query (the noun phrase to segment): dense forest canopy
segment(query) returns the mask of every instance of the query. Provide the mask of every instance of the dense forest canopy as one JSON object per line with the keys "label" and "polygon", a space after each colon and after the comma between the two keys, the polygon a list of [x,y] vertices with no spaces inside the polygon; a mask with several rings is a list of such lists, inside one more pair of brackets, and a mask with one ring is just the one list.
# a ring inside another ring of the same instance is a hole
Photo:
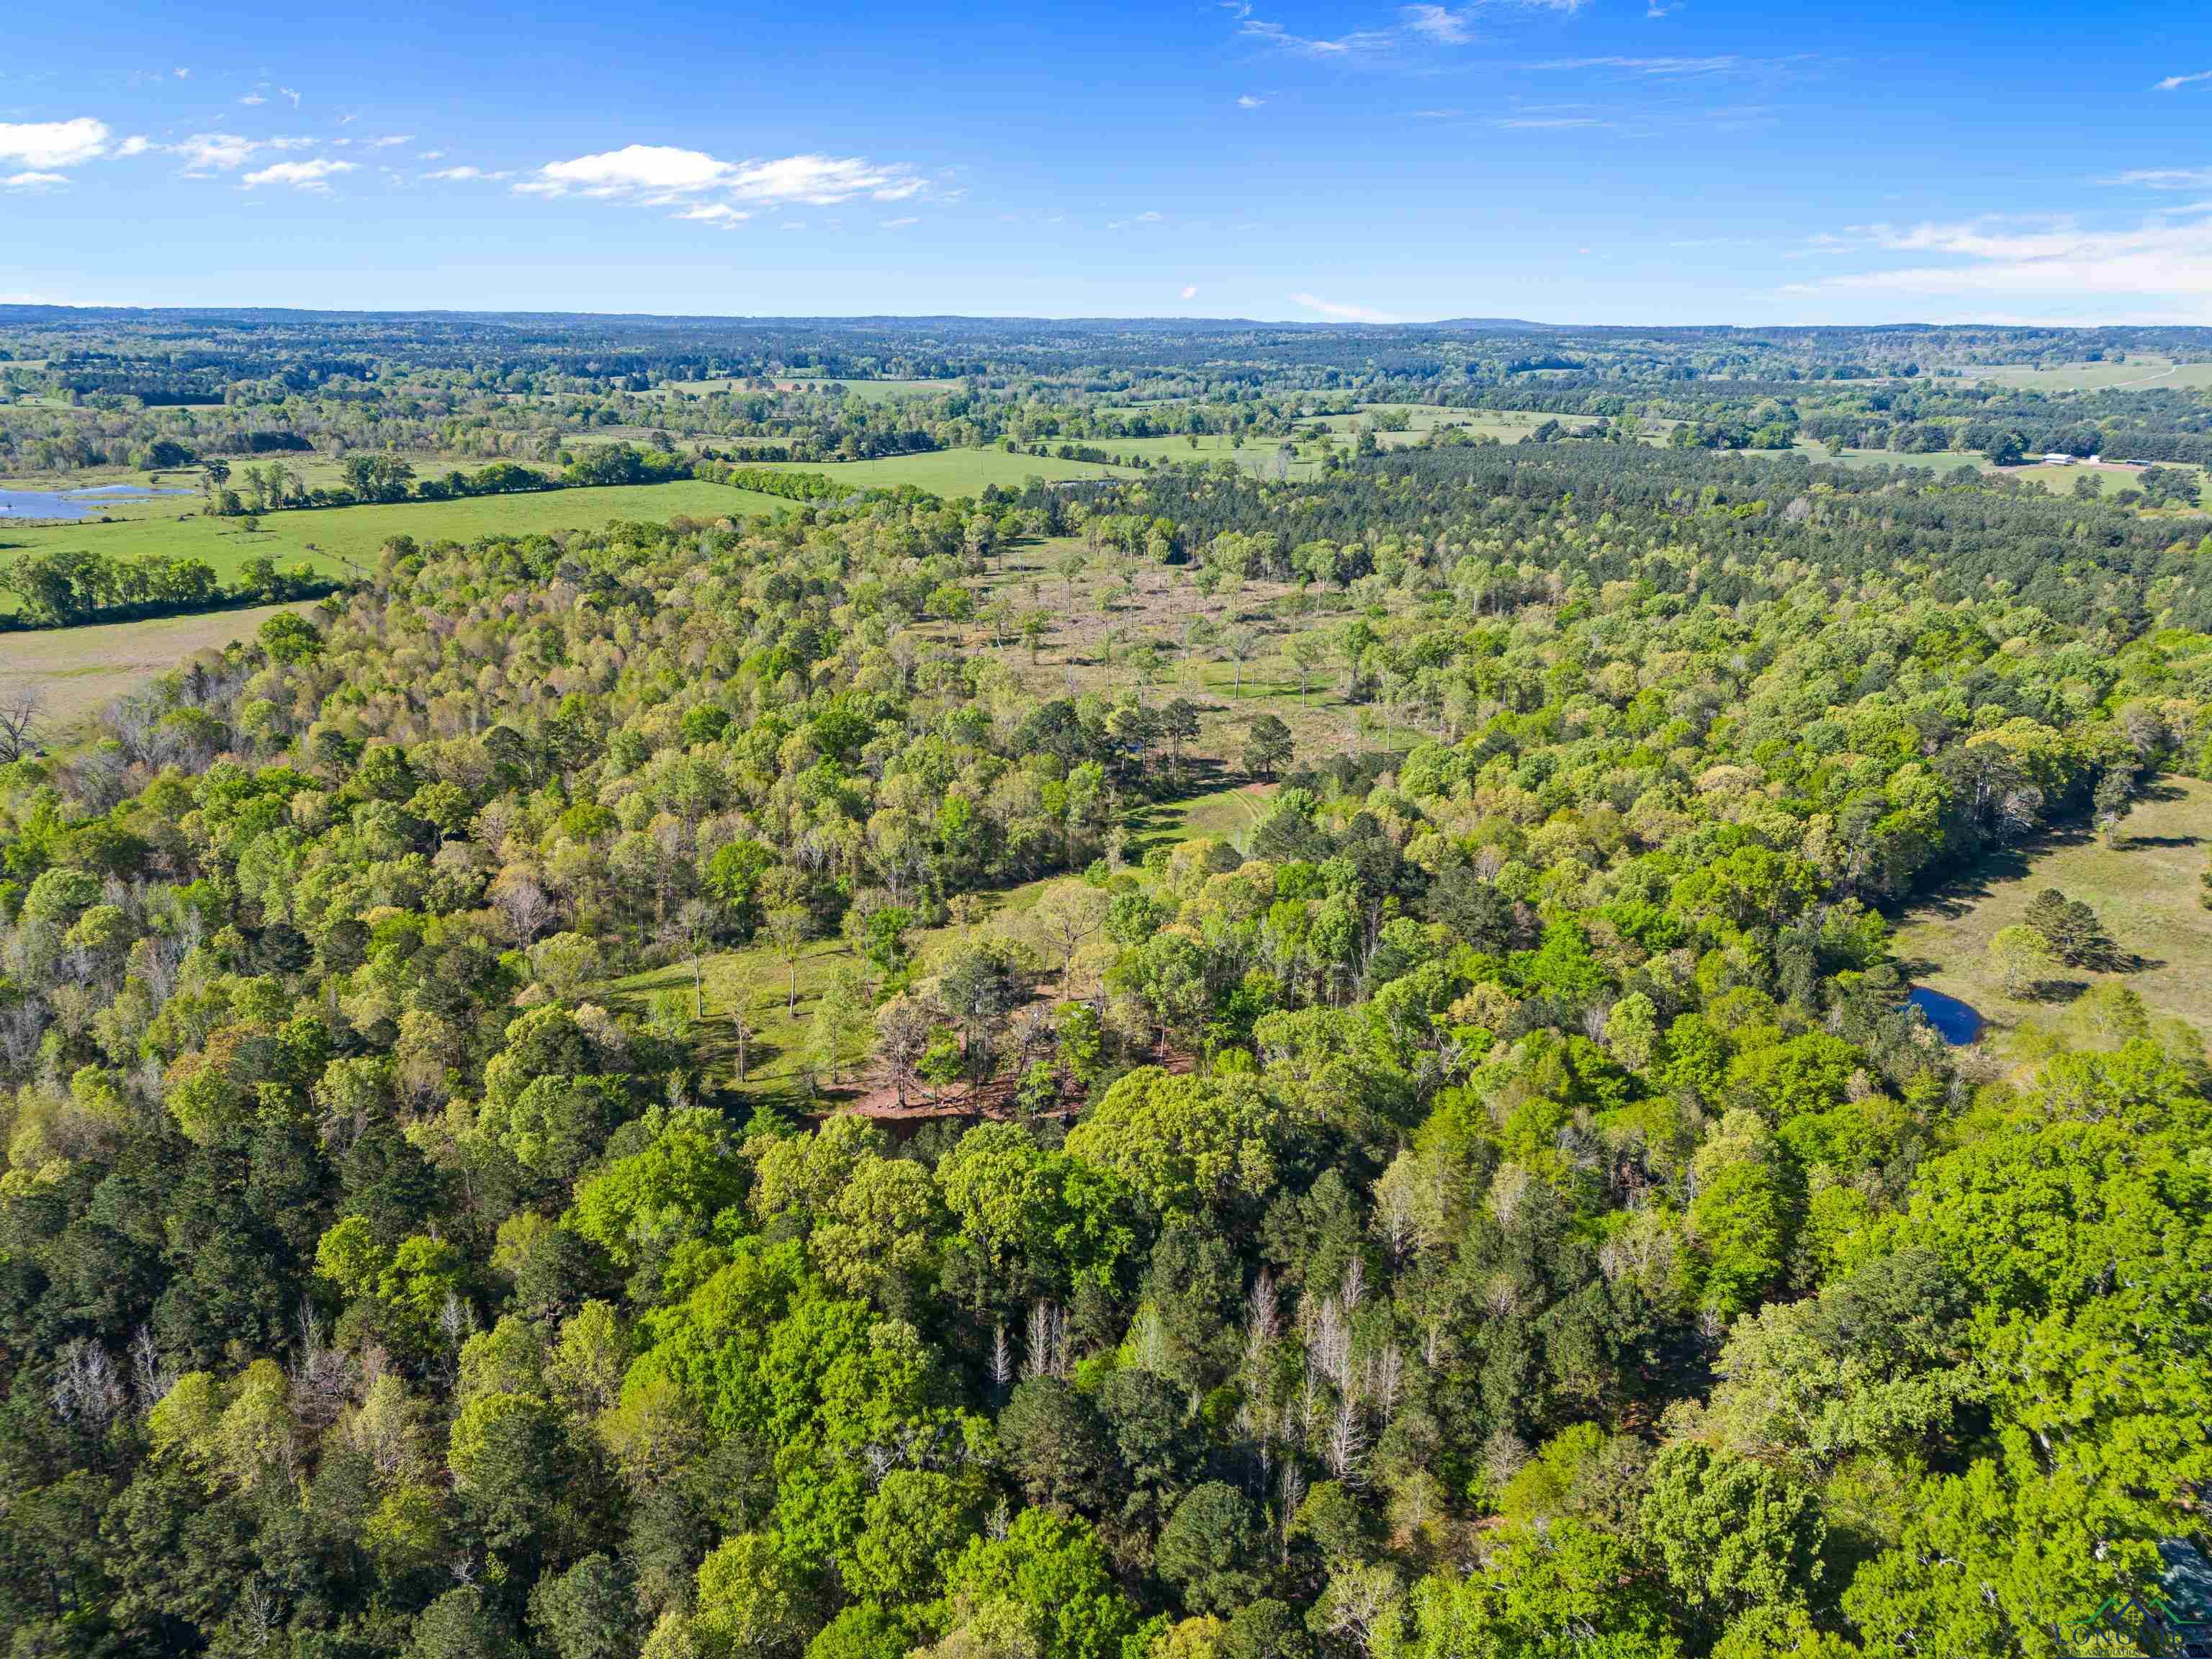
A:
{"label": "dense forest canopy", "polygon": [[[2202,1033],[2105,987],[2006,1058],[1943,1043],[1912,1009],[1888,921],[1899,902],[2059,824],[2113,827],[2165,778],[2212,776],[2212,522],[1990,480],[1622,442],[1615,410],[1591,436],[1356,452],[1310,478],[1177,464],[1080,489],[1039,482],[963,499],[791,485],[784,514],[387,545],[370,578],[190,661],[112,710],[97,738],[0,764],[0,1618],[18,1654],[949,1659],[1504,1659],[2054,1655],[2060,1626],[2162,1585],[2167,1554],[2202,1543],[2212,1455],[2212,1077]],[[1948,356],[2044,349],[2039,331],[1194,331],[1167,325],[736,324],[0,312],[44,374],[94,355],[302,382],[251,418],[468,405],[507,373],[765,375],[763,426],[826,394],[774,385],[793,364],[955,374],[935,406],[992,435],[1061,404],[1090,422],[1105,405],[1037,387],[1073,365],[1224,391],[1225,358],[1274,350],[1262,405],[1289,419],[1299,377],[1492,373],[1532,356],[1729,365],[1865,399],[1856,365],[1911,383],[1881,412],[1949,416]],[[1205,602],[1056,676],[1035,662],[1091,570]],[[812,951],[835,952],[782,1093],[761,1087],[744,1007],[708,1006],[709,965],[789,1004]],[[1340,733],[1238,709],[1256,633],[1348,713]],[[1253,784],[1249,830],[1148,840],[1138,826],[1206,766]],[[1238,653],[1235,696],[1195,701],[1159,681],[1209,635]],[[2181,349],[2180,331],[2112,331],[2110,349]],[[2059,895],[2050,950],[2095,945]]]}

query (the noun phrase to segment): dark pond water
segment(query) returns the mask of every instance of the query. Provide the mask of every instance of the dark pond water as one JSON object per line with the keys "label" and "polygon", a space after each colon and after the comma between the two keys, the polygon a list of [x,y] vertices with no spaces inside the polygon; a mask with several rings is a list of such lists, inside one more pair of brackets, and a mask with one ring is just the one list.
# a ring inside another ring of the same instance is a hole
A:
{"label": "dark pond water", "polygon": [[1985,1022],[1977,1010],[1958,1000],[1925,988],[1917,987],[1909,994],[1908,1005],[1920,1010],[1931,1025],[1947,1043],[1955,1046],[1967,1045],[1976,1040]]}
{"label": "dark pond water", "polygon": [[76,520],[96,518],[114,503],[149,499],[159,496],[189,495],[194,492],[187,489],[151,489],[135,485],[112,485],[67,491],[50,491],[0,489],[0,516],[26,520]]}

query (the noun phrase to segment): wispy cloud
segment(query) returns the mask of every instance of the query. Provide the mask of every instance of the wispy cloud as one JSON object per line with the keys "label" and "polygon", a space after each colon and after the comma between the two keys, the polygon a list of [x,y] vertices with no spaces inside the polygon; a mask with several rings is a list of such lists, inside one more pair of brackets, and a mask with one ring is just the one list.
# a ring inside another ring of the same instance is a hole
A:
{"label": "wispy cloud", "polygon": [[1238,108],[1249,110],[1256,109],[1262,106],[1266,100],[1261,98],[1249,94],[1239,96],[1237,101]]}
{"label": "wispy cloud", "polygon": [[2170,76],[2155,83],[2152,90],[2163,93],[2171,93],[2190,85],[2212,80],[2212,70]]}
{"label": "wispy cloud", "polygon": [[918,216],[902,216],[887,219],[881,222],[882,228],[894,229],[906,228],[920,222]]}
{"label": "wispy cloud", "polygon": [[1196,299],[1199,290],[1195,284],[1185,285],[1181,293],[1181,298],[1186,301]]}
{"label": "wispy cloud", "polygon": [[750,218],[750,214],[723,203],[696,204],[672,216],[680,220],[729,226]]}
{"label": "wispy cloud", "polygon": [[1127,218],[1108,222],[1107,228],[1110,230],[1118,230],[1141,225],[1154,225],[1164,222],[1164,216],[1157,210],[1146,210]]}
{"label": "wispy cloud", "polygon": [[2135,187],[2164,191],[2191,191],[2212,188],[2212,167],[2191,168],[2152,168],[2131,170],[2096,182],[2108,186]]}
{"label": "wispy cloud", "polygon": [[18,191],[33,191],[64,187],[70,182],[67,175],[58,173],[41,171],[25,171],[0,179],[0,187]]}
{"label": "wispy cloud", "polygon": [[376,150],[404,145],[416,141],[412,133],[385,136],[364,141],[364,148],[372,150]]}
{"label": "wispy cloud", "polygon": [[808,155],[732,162],[691,149],[636,145],[548,164],[515,188],[522,193],[553,198],[572,194],[665,204],[694,194],[722,193],[737,200],[771,204],[831,205],[861,198],[885,202],[906,199],[923,192],[927,185],[906,164],[879,164],[859,158]]}
{"label": "wispy cloud", "polygon": [[301,102],[301,94],[294,89],[280,86],[276,89],[279,95],[288,99],[294,107],[297,108]]}
{"label": "wispy cloud", "polygon": [[1326,300],[1307,293],[1300,293],[1291,296],[1294,304],[1334,320],[1382,325],[1399,322],[1402,319],[1394,314],[1364,306]]}
{"label": "wispy cloud", "polygon": [[1401,14],[1407,27],[1435,40],[1451,45],[1464,44],[1474,37],[1470,21],[1472,7],[1455,12],[1441,4],[1417,4],[1403,8]]}
{"label": "wispy cloud", "polygon": [[0,162],[15,162],[36,172],[52,172],[91,161],[105,152],[111,132],[104,123],[91,118],[78,118],[61,122],[0,124]]}
{"label": "wispy cloud", "polygon": [[187,173],[198,174],[233,170],[244,163],[259,147],[253,142],[238,135],[217,133],[195,134],[167,148],[185,159]]}
{"label": "wispy cloud", "polygon": [[1419,3],[1402,7],[1400,15],[1407,28],[1446,45],[1464,45],[1475,38],[1474,24],[1478,13],[1502,9],[1554,12],[1571,15],[1579,11],[1589,0],[1480,0],[1456,9],[1437,3]]}
{"label": "wispy cloud", "polygon": [[1297,36],[1278,23],[1248,17],[1240,27],[1240,33],[1291,53],[1322,58],[1337,58],[1379,50],[1393,43],[1393,33],[1382,30],[1358,31],[1336,38]]}
{"label": "wispy cloud", "polygon": [[422,176],[428,180],[452,182],[486,181],[504,180],[512,175],[508,171],[489,172],[467,164],[432,171]]}
{"label": "wispy cloud", "polygon": [[1723,76],[1767,67],[1762,60],[1747,59],[1732,53],[1704,57],[1675,57],[1602,56],[1536,63],[1528,67],[1540,71],[1609,70],[1636,76],[1673,79]]}
{"label": "wispy cloud", "polygon": [[2065,219],[1866,226],[1820,240],[1826,252],[1840,247],[1928,256],[1947,262],[1841,273],[1785,290],[1798,293],[1838,289],[1889,291],[1918,295],[2051,297],[2069,305],[2085,296],[2125,296],[2196,307],[2200,314],[2212,307],[2212,204],[2202,204],[2175,216],[2160,216],[2128,228],[2088,229]]}
{"label": "wispy cloud", "polygon": [[280,185],[304,191],[327,191],[331,179],[356,170],[355,163],[323,158],[301,161],[276,163],[246,175],[242,186],[249,190],[266,185]]}
{"label": "wispy cloud", "polygon": [[237,101],[240,105],[248,106],[259,106],[267,104],[267,98],[258,92],[251,92],[238,98]]}

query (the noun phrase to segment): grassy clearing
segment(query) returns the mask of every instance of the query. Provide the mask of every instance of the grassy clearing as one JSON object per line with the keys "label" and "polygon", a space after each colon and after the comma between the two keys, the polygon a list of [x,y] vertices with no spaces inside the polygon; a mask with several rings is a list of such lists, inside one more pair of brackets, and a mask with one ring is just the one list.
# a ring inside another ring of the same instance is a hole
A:
{"label": "grassy clearing", "polygon": [[2121,975],[2069,969],[2069,994],[2116,978],[2137,991],[2154,1012],[2179,1017],[2212,1034],[2212,914],[2198,903],[2199,881],[2212,841],[2212,784],[2172,777],[2138,803],[2125,822],[2122,845],[2110,849],[2086,831],[2069,831],[1990,861],[1974,874],[1948,884],[1905,912],[1896,933],[1896,949],[1920,983],[1969,1003],[2002,1030],[2051,1015],[2054,1005],[2008,998],[1987,957],[1990,941],[2002,927],[2021,922],[2035,894],[2051,886],[2092,906],[2118,948],[2142,959],[2139,969]]}
{"label": "grassy clearing", "polygon": [[29,687],[41,693],[48,720],[63,732],[76,729],[110,702],[198,652],[251,636],[266,617],[295,606],[269,606],[80,628],[0,634],[0,696]]}
{"label": "grassy clearing", "polygon": [[2014,388],[2052,392],[2112,389],[2202,388],[2212,386],[2212,363],[2197,362],[2179,363],[2164,357],[2130,358],[2125,362],[2101,362],[2049,366],[2004,365],[1968,368],[1966,377]]}
{"label": "grassy clearing", "polygon": [[[839,939],[812,940],[788,963],[774,946],[764,943],[702,958],[697,983],[705,1010],[696,1046],[714,1088],[738,1091],[747,1101],[797,1111],[818,1103],[806,1091],[811,1028],[820,999],[842,973],[875,971]],[[1022,920],[1056,877],[1000,891],[968,896],[971,919],[912,934],[915,960],[925,968],[950,945],[974,931],[1022,933]],[[611,1000],[643,1010],[656,994],[674,991],[693,997],[695,982],[690,963],[679,962],[629,975],[608,987]],[[737,1081],[738,1044],[732,1015],[741,1008],[752,1034],[745,1044],[746,1080],[741,1087]]]}
{"label": "grassy clearing", "polygon": [[[790,503],[769,495],[691,480],[663,484],[582,489],[445,501],[289,511],[263,515],[254,532],[244,531],[239,520],[206,517],[184,497],[132,504],[107,520],[47,526],[0,526],[0,560],[33,549],[87,550],[120,558],[198,557],[228,580],[251,557],[267,556],[284,568],[301,561],[329,574],[345,574],[349,565],[372,567],[385,541],[404,533],[426,544],[444,538],[465,543],[491,534],[524,535],[599,528],[613,520],[661,520],[681,514],[702,518],[770,515],[789,510]],[[13,596],[0,596],[0,608],[14,608]]]}
{"label": "grassy clearing", "polygon": [[[2080,477],[2093,478],[2104,497],[2136,487],[2141,467],[2105,464],[2093,466],[2085,463],[2051,465],[2035,464],[2000,469],[1979,455],[1950,452],[1929,453],[1900,453],[1882,450],[1847,448],[1838,455],[1831,455],[1824,445],[1802,441],[1792,452],[1758,451],[1761,455],[1795,453],[1818,465],[1832,465],[1856,470],[1883,466],[1915,469],[1947,477],[1964,467],[1984,477],[2002,477],[2035,485],[2054,494],[2069,495]],[[2203,470],[2174,464],[2176,470],[2197,473],[2203,483]]]}
{"label": "grassy clearing", "polygon": [[1087,462],[1013,453],[993,447],[929,452],[861,461],[835,463],[763,462],[758,465],[782,470],[818,472],[856,488],[895,488],[910,484],[948,498],[978,495],[987,486],[1018,487],[1031,477],[1055,480],[1127,476],[1115,468]]}

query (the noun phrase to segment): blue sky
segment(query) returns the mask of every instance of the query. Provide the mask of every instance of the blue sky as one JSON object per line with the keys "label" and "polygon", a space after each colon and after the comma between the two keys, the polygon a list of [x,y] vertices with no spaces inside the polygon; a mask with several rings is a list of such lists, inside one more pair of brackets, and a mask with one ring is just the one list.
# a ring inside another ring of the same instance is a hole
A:
{"label": "blue sky", "polygon": [[258,5],[19,7],[0,53],[0,300],[88,303],[539,309],[757,314],[964,313],[1403,319],[1505,315],[1564,322],[2212,321],[2212,8],[2168,4],[1866,0],[1849,8],[1728,0],[1490,0],[1452,7],[1316,0],[1069,6],[703,5]]}

